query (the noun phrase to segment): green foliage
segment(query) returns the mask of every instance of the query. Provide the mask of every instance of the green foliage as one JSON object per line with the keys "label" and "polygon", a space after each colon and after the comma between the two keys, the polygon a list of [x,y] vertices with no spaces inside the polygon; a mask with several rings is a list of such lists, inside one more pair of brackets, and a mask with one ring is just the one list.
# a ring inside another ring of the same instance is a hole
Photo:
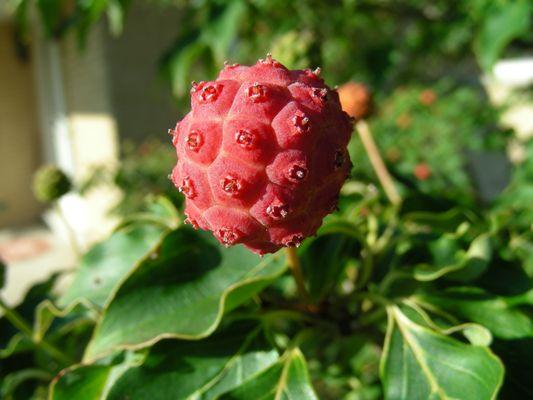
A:
{"label": "green foliage", "polygon": [[[479,185],[469,172],[472,155],[505,148],[505,132],[497,127],[498,113],[488,104],[480,88],[457,84],[453,77],[471,69],[474,54],[487,71],[505,51],[530,42],[529,23],[530,3],[524,0],[455,2],[316,0],[159,1],[162,5],[178,7],[183,15],[176,40],[160,61],[178,98],[186,94],[189,82],[213,76],[226,58],[248,63],[269,51],[291,67],[322,66],[327,83],[342,83],[353,78],[365,81],[377,89],[375,115],[368,121],[404,199],[399,207],[387,204],[356,134],[350,145],[354,171],[342,190],[338,212],[326,218],[317,236],[306,240],[298,250],[309,298],[300,298],[283,252],[259,258],[240,246],[224,249],[208,234],[183,226],[182,201],[167,177],[176,160],[173,148],[156,140],[124,146],[123,162],[118,171],[99,170],[81,191],[101,180],[115,182],[126,194],[115,210],[124,220],[116,231],[81,257],[67,288],[58,294],[54,288],[57,276],[31,289],[20,306],[11,309],[0,302],[0,397],[10,400],[43,399],[63,400],[148,399],[404,399],[533,399],[531,376],[533,332],[532,309],[533,245],[531,200],[533,193],[533,144],[525,143],[527,156],[513,168],[510,185],[495,201],[480,201]],[[129,0],[49,1],[36,1],[45,30],[53,37],[74,29],[83,43],[91,26],[106,12],[115,33],[120,31]],[[30,0],[19,0],[19,26],[24,26]]]}
{"label": "green foliage", "polygon": [[493,206],[465,205],[460,198],[439,203],[413,190],[400,207],[388,205],[373,187],[350,179],[343,188],[339,211],[326,219],[316,238],[308,239],[298,251],[310,296],[309,302],[299,298],[282,253],[259,258],[240,246],[224,249],[210,235],[181,225],[182,215],[169,201],[159,197],[143,212],[130,215],[113,235],[94,247],[82,258],[69,287],[59,298],[52,290],[54,279],[33,289],[14,313],[0,318],[1,389],[6,399],[38,398],[48,391],[51,399],[236,399],[271,398],[372,399],[455,398],[459,399],[526,398],[531,396],[528,374],[522,371],[531,363],[531,352],[519,350],[533,341],[531,273],[526,253],[516,252],[516,236],[531,247],[527,220],[501,222],[501,216],[526,204],[505,201],[520,179],[526,179],[528,161],[515,168],[512,184]]}
{"label": "green foliage", "polygon": [[[479,90],[467,86],[453,87],[450,81],[443,80],[435,85],[424,87],[417,85],[404,86],[396,90],[384,100],[378,101],[377,114],[370,121],[377,142],[391,171],[399,177],[409,189],[413,187],[426,194],[435,195],[445,193],[448,197],[459,196],[466,202],[471,202],[475,194],[476,184],[469,172],[474,155],[491,150],[503,151],[505,144],[505,136],[497,124],[497,113],[484,97]],[[354,172],[363,177],[373,176],[373,172],[366,158],[361,159],[362,145],[357,141],[352,141],[351,156],[354,161]],[[425,172],[420,173],[419,168],[426,168]]]}
{"label": "green foliage", "polygon": [[389,323],[382,361],[381,373],[385,389],[385,398],[396,399],[436,399],[453,398],[492,399],[503,381],[503,367],[498,359],[484,347],[465,344],[418,325],[410,319],[396,306],[390,306],[387,311],[389,315]]}
{"label": "green foliage", "polygon": [[[530,23],[531,5],[528,0],[479,0],[468,2],[434,1],[430,3],[413,0],[392,1],[373,0],[359,1],[347,0],[331,2],[316,0],[302,0],[295,2],[276,0],[231,1],[211,0],[204,1],[156,0],[161,6],[177,8],[184,17],[178,23],[179,29],[175,42],[162,57],[161,64],[169,79],[174,93],[181,98],[187,93],[190,81],[204,79],[215,74],[225,59],[251,62],[269,51],[293,68],[314,65],[322,66],[328,81],[339,84],[351,79],[363,80],[375,87],[394,87],[412,80],[430,79],[469,67],[475,57],[484,70],[489,70],[513,43],[531,45]],[[36,4],[46,32],[50,37],[60,37],[72,30],[76,32],[80,44],[84,45],[90,28],[106,14],[112,33],[119,34],[131,0],[39,0]],[[21,30],[27,30],[27,10],[31,0],[16,0],[18,20]]]}

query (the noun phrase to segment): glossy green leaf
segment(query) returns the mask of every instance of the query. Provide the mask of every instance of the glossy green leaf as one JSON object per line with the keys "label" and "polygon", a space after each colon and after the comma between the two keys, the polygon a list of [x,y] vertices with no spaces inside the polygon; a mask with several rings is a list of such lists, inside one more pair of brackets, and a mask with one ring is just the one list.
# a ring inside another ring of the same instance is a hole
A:
{"label": "glossy green leaf", "polygon": [[415,267],[414,274],[415,279],[422,281],[429,281],[438,279],[445,275],[449,278],[458,281],[467,281],[475,279],[484,273],[488,266],[492,255],[492,249],[489,234],[482,234],[473,240],[466,252],[461,251],[458,245],[454,239],[446,235],[440,238],[432,248],[435,260],[435,265],[422,264]]}
{"label": "glossy green leaf", "polygon": [[154,225],[142,225],[133,225],[112,234],[109,238],[93,247],[83,256],[80,267],[77,271],[73,282],[67,291],[60,298],[57,303],[61,307],[66,307],[75,302],[84,300],[96,305],[102,307],[115,287],[159,241],[165,229]]}
{"label": "glossy green leaf", "polygon": [[152,400],[181,399],[213,399],[224,393],[237,387],[253,376],[265,370],[277,361],[278,353],[268,342],[262,328],[255,323],[240,321],[201,341],[166,340],[155,345],[146,356],[139,355],[132,357],[117,365],[93,365],[76,367],[65,371],[51,387],[52,400],[68,400],[72,399],[89,400],[121,400],[127,398],[131,400],[148,399]]}
{"label": "glossy green leaf", "polygon": [[185,399],[212,399],[239,386],[244,382],[271,366],[278,358],[278,353],[267,341],[261,328],[249,323],[238,323],[204,340],[192,342],[186,341],[164,341],[154,346],[143,365],[129,370],[116,382],[108,396],[108,400],[120,400],[126,398],[133,400],[149,399],[154,400],[165,400],[170,398]]}
{"label": "glossy green leaf", "polygon": [[387,309],[389,321],[380,371],[384,389],[385,399],[403,400],[456,399],[482,400],[495,398],[502,383],[504,373],[503,366],[497,357],[488,348],[465,344],[448,336],[441,335],[412,321],[397,306],[391,306]]}
{"label": "glossy green leaf", "polygon": [[77,365],[62,371],[54,380],[50,385],[49,400],[68,400],[72,399],[81,400],[102,400],[106,398],[112,386],[126,371],[137,366],[143,362],[145,358],[143,354],[126,353],[118,363],[117,360],[107,360],[109,364],[81,365]]}
{"label": "glossy green leaf", "polygon": [[182,227],[166,235],[158,251],[138,265],[117,292],[104,313],[86,352],[86,359],[93,359],[117,349],[143,347],[169,337],[192,339],[199,339],[212,333],[219,323],[224,311],[235,307],[248,299],[285,271],[286,265],[284,257],[279,254],[272,255],[261,258],[241,246],[223,249],[210,233],[197,232],[187,227]]}
{"label": "glossy green leaf", "polygon": [[495,337],[507,339],[515,339],[527,337],[533,335],[533,324],[530,317],[524,312],[518,308],[512,306],[513,298],[508,298],[496,296],[475,287],[466,287],[462,288],[453,288],[440,292],[421,295],[418,296],[422,301],[431,304],[460,318],[478,323],[490,330]]}
{"label": "glossy green leaf", "polygon": [[258,399],[265,400],[269,399],[276,400],[289,400],[294,399],[311,400],[318,399],[314,391],[310,381],[306,363],[302,353],[297,349],[293,349],[287,351],[278,362],[266,370],[250,379],[241,386],[219,398],[222,400],[241,400]]}

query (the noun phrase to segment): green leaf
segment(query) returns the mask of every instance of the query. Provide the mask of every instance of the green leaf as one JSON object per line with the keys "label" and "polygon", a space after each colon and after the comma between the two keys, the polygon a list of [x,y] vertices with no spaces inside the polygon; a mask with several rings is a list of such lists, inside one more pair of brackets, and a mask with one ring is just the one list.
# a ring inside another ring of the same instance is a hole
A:
{"label": "green leaf", "polygon": [[58,380],[53,382],[50,391],[50,400],[70,399],[85,400],[99,400],[103,392],[113,367],[109,366],[89,365],[79,369],[67,370],[60,376]]}
{"label": "green leaf", "polygon": [[302,353],[297,349],[293,349],[287,351],[278,362],[263,372],[250,379],[241,386],[219,398],[223,400],[269,399],[278,400],[302,399],[309,400],[318,399],[313,389],[310,381],[306,363]]}
{"label": "green leaf", "polygon": [[268,343],[262,330],[254,324],[246,323],[238,323],[204,340],[195,342],[183,341],[164,341],[154,346],[144,364],[125,373],[116,383],[110,392],[108,400],[120,400],[126,398],[133,400],[139,399],[164,400],[171,398],[188,399],[212,399],[239,386],[244,382],[272,365],[278,358],[277,351]]}
{"label": "green leaf", "polygon": [[504,373],[503,366],[497,357],[492,354],[488,348],[469,345],[435,332],[412,321],[396,306],[390,306],[387,310],[389,321],[380,371],[386,399],[402,400],[433,399],[467,399],[471,400],[494,399],[502,383]]}
{"label": "green leaf", "polygon": [[214,54],[217,63],[221,63],[228,57],[229,49],[233,41],[236,39],[243,20],[247,15],[247,8],[245,2],[235,0],[227,5],[219,17],[211,21],[203,27],[201,39],[210,46]]}
{"label": "green leaf", "polygon": [[486,70],[490,70],[508,44],[514,39],[528,32],[530,23],[531,3],[529,0],[509,0],[505,1],[495,2],[493,6],[489,8],[482,25],[474,46],[477,56],[482,67]]}
{"label": "green leaf", "polygon": [[134,225],[114,233],[106,240],[96,245],[83,256],[80,266],[69,289],[58,301],[59,307],[67,307],[73,303],[85,300],[102,307],[115,287],[153,247],[157,245],[162,236],[164,228],[150,225]]}
{"label": "green leaf", "polygon": [[433,305],[462,319],[478,323],[490,330],[495,337],[507,339],[515,339],[528,337],[533,335],[533,324],[529,316],[519,309],[512,306],[513,298],[506,298],[493,295],[478,288],[470,287],[465,287],[461,288],[451,288],[442,292],[432,293],[416,296],[422,301]]}
{"label": "green leaf", "polygon": [[357,241],[350,237],[342,234],[330,234],[307,240],[298,252],[300,256],[310,295],[315,301],[319,301],[324,296],[338,283],[339,279],[352,255],[358,251]]}
{"label": "green leaf", "polygon": [[78,399],[82,400],[121,399],[137,399],[164,400],[172,398],[181,399],[213,399],[224,393],[237,387],[251,377],[263,371],[277,361],[278,353],[268,342],[262,328],[254,323],[240,321],[201,341],[184,341],[168,340],[157,343],[144,358],[139,355],[115,366],[101,365],[81,366],[65,371],[51,387],[52,400]]}
{"label": "green leaf", "polygon": [[428,227],[434,230],[444,232],[450,232],[455,230],[461,223],[475,220],[475,215],[469,210],[456,207],[444,212],[416,211],[407,213],[403,216],[403,220],[407,223],[412,223]]}
{"label": "green leaf", "polygon": [[127,353],[121,358],[119,357],[112,360],[107,360],[111,365],[78,365],[65,369],[55,378],[50,387],[49,400],[68,400],[72,399],[81,400],[102,400],[106,398],[109,391],[112,386],[126,371],[137,366],[143,362],[145,358],[143,354]]}
{"label": "green leaf", "polygon": [[0,390],[0,398],[5,399],[15,398],[14,395],[17,388],[29,381],[34,380],[48,382],[52,377],[49,372],[39,369],[31,368],[19,370],[8,375],[4,377]]}
{"label": "green leaf", "polygon": [[189,88],[190,82],[191,71],[195,63],[200,57],[206,53],[207,49],[205,44],[198,40],[194,40],[184,48],[180,49],[170,56],[167,66],[170,76],[172,90],[173,94],[179,97],[184,95]]}
{"label": "green leaf", "polygon": [[[57,275],[54,275],[46,281],[35,285],[29,290],[21,304],[15,307],[14,311],[24,319],[30,326],[34,325],[37,316],[36,307],[45,300],[49,300],[50,293],[57,279]],[[10,323],[4,315],[0,319],[0,358],[6,358],[18,353],[27,351],[32,349],[36,346],[32,341],[19,331]]]}
{"label": "green leaf", "polygon": [[161,244],[159,251],[136,266],[131,275],[125,280],[104,312],[86,352],[86,359],[94,359],[117,349],[144,347],[165,338],[199,339],[208,336],[218,325],[223,313],[243,303],[271,282],[286,270],[285,258],[279,254],[261,258],[241,246],[223,249],[209,233],[194,231],[186,226],[168,233]]}
{"label": "green leaf", "polygon": [[492,248],[489,234],[482,234],[473,240],[466,252],[462,252],[459,248],[455,240],[450,238],[446,235],[442,236],[435,244],[432,248],[436,263],[435,265],[421,264],[416,266],[414,272],[415,279],[422,281],[429,281],[438,279],[446,274],[449,279],[463,282],[475,279],[482,275],[486,270],[491,259],[492,253]]}

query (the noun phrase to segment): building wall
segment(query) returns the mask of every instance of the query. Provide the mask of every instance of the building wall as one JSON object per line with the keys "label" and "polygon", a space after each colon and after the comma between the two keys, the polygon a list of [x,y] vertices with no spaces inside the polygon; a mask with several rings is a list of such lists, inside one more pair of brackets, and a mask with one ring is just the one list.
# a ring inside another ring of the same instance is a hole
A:
{"label": "building wall", "polygon": [[31,189],[32,175],[41,162],[40,144],[36,108],[32,64],[31,60],[23,61],[17,56],[13,39],[13,27],[6,21],[0,23],[0,227],[23,225],[33,222],[38,218],[41,208],[35,199]]}
{"label": "building wall", "polygon": [[126,17],[124,29],[120,36],[112,37],[109,33],[105,43],[106,60],[109,73],[112,104],[121,139],[134,139],[138,141],[154,136],[165,137],[167,130],[175,125],[180,112],[172,96],[169,82],[161,76],[159,62],[164,52],[171,47],[179,32],[182,16],[173,7],[161,7],[149,2],[132,2]]}

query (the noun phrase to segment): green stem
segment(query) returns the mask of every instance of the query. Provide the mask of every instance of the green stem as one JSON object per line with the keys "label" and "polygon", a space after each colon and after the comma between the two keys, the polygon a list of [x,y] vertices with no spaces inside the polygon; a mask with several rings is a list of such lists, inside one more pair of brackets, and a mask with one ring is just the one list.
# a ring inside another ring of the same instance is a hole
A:
{"label": "green stem", "polygon": [[57,201],[53,205],[53,206],[58,216],[64,224],[71,247],[73,251],[77,258],[80,258],[82,253],[80,246],[77,241],[74,230],[68,221]]}
{"label": "green stem", "polygon": [[59,362],[66,365],[71,365],[75,362],[60,351],[60,350],[50,343],[43,339],[37,341],[34,337],[32,328],[17,312],[5,304],[1,298],[0,300],[0,310],[3,311],[6,318],[13,326],[19,330],[38,347],[39,347]]}
{"label": "green stem", "polygon": [[365,245],[363,257],[363,263],[360,274],[359,273],[358,281],[356,285],[356,289],[359,290],[365,287],[371,277],[373,269],[373,256],[371,248],[369,246]]}

